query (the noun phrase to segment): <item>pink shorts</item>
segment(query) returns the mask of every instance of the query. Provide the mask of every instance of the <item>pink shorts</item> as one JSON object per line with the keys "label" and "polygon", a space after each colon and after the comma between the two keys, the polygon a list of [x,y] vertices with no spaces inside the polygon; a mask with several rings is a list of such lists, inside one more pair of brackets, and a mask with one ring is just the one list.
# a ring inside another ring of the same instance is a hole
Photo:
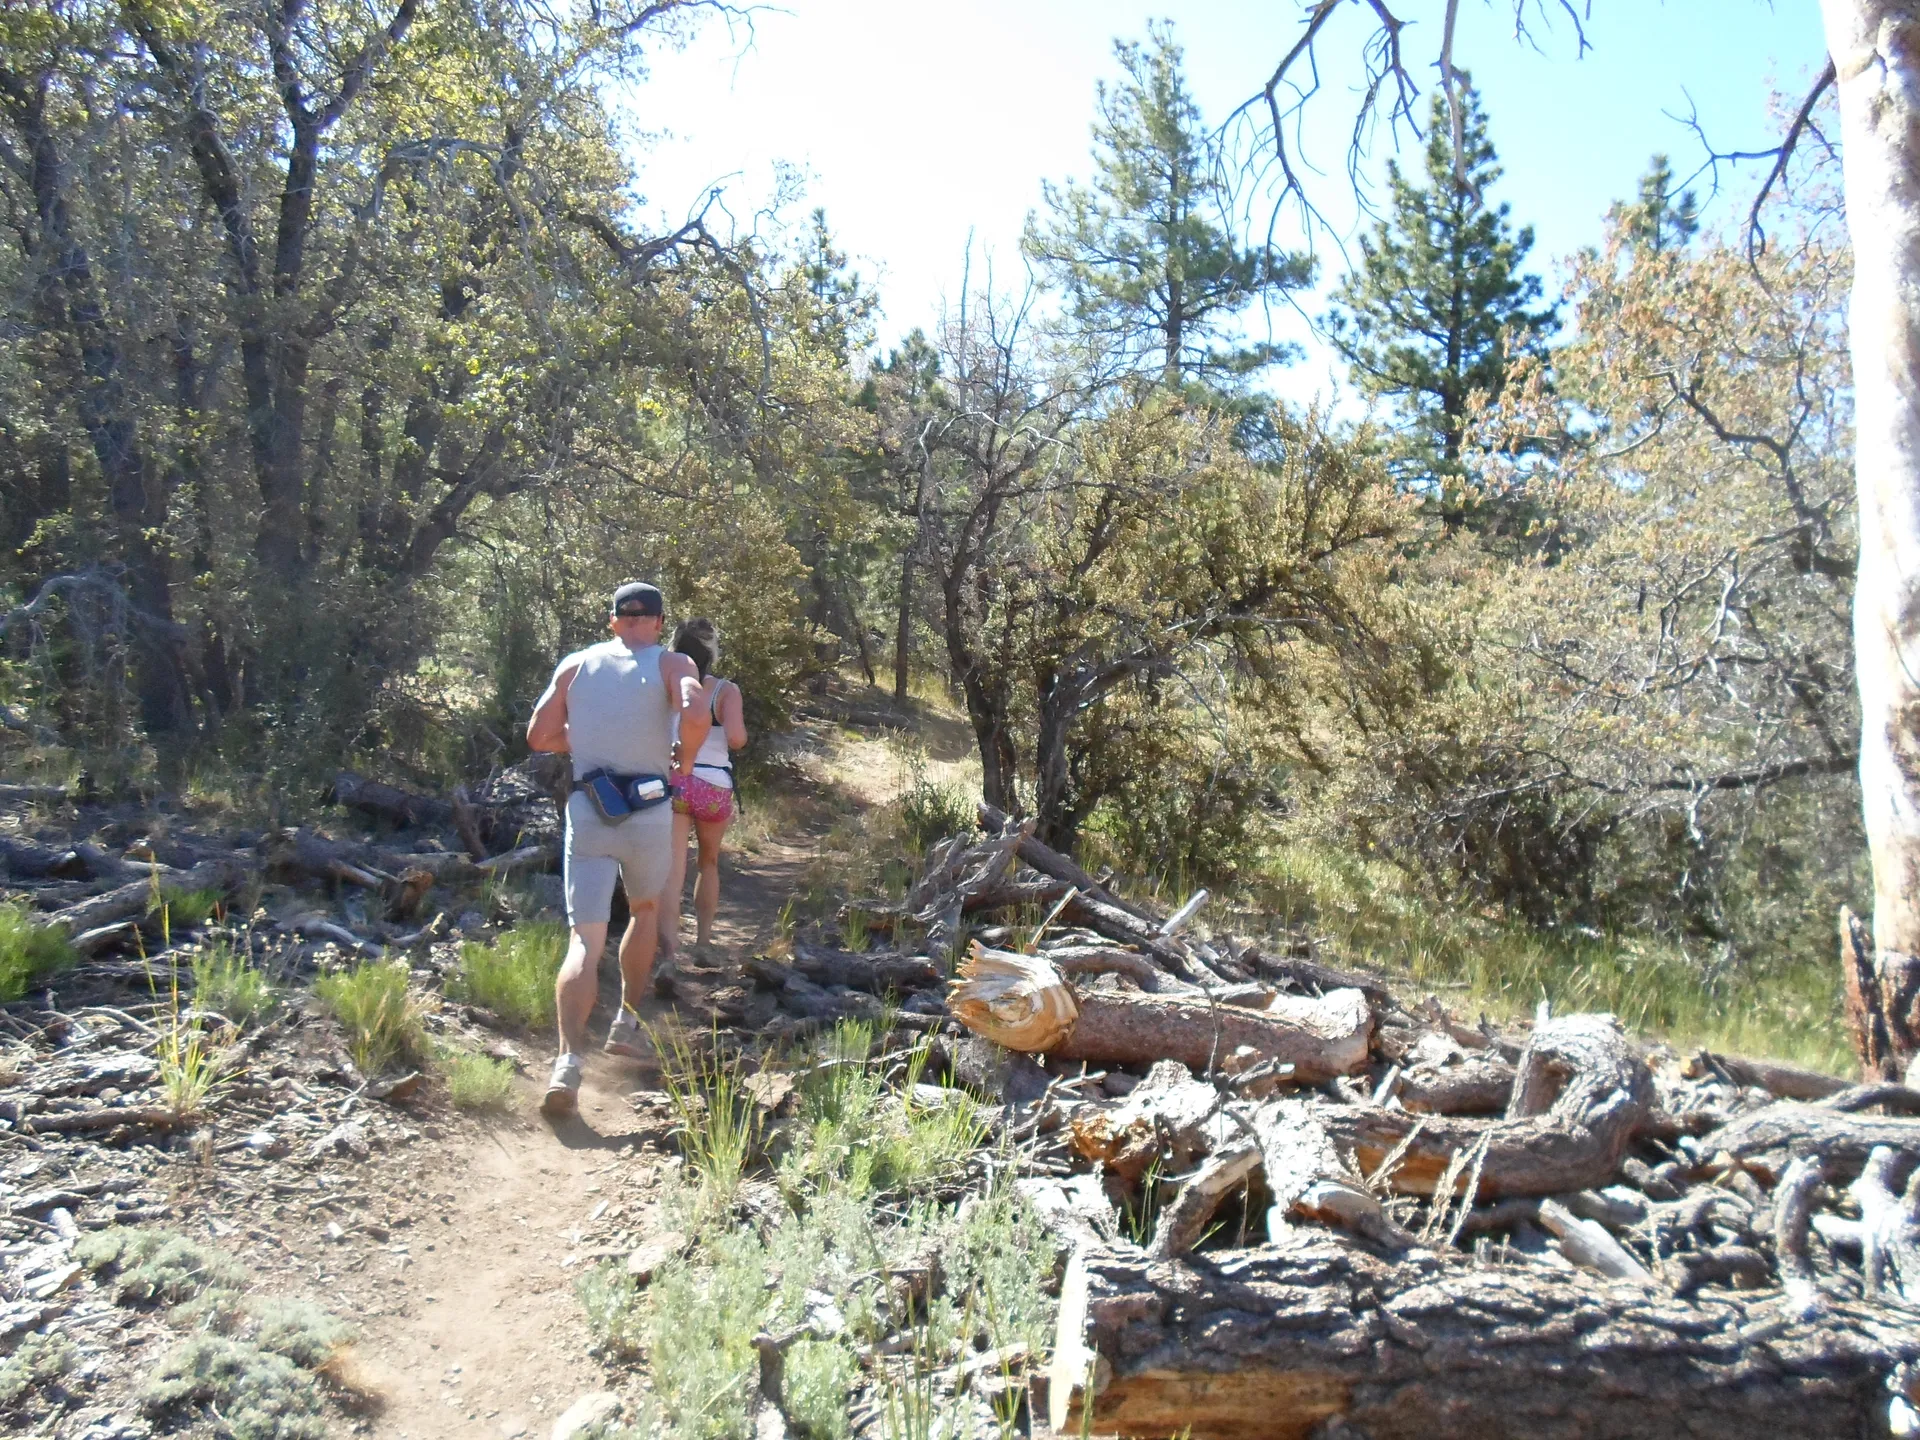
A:
{"label": "pink shorts", "polygon": [[733,813],[734,797],[731,789],[715,785],[694,775],[672,779],[673,808],[676,812],[688,815],[699,823],[716,823],[728,821]]}

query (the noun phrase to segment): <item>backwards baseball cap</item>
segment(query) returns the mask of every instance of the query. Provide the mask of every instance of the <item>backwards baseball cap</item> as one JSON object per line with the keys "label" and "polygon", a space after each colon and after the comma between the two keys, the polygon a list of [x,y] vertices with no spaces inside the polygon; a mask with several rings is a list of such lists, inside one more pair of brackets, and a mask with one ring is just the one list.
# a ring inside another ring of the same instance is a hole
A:
{"label": "backwards baseball cap", "polygon": [[631,617],[647,616],[656,617],[664,615],[664,596],[658,588],[645,582],[631,581],[618,586],[612,596],[611,610],[615,615]]}

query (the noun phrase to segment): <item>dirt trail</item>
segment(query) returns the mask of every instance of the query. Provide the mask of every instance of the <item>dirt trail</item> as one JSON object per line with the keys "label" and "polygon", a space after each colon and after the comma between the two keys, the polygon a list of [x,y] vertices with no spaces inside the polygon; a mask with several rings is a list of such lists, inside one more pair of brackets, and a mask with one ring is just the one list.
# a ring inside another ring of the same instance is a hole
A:
{"label": "dirt trail", "polygon": [[[511,1119],[436,1150],[436,1196],[412,1196],[432,1218],[417,1227],[377,1315],[362,1311],[362,1337],[350,1358],[349,1380],[371,1398],[361,1433],[404,1440],[459,1436],[545,1436],[557,1415],[585,1392],[610,1388],[610,1379],[587,1353],[588,1334],[574,1284],[587,1265],[612,1256],[581,1249],[583,1226],[617,1206],[627,1207],[627,1228],[638,1238],[652,1230],[651,1201],[659,1177],[657,1153],[639,1151],[642,1133],[631,1097],[648,1079],[632,1064],[596,1053],[588,1062],[578,1119],[553,1128],[533,1117],[552,1052],[546,1041],[532,1050]],[[752,855],[725,855],[715,940],[734,959],[767,938],[816,849],[818,834],[800,833],[761,842]],[[594,1014],[595,1040],[601,1038],[619,995],[612,943],[601,965],[601,1003]],[[642,1007],[643,1019],[665,1008],[651,1001]]]}

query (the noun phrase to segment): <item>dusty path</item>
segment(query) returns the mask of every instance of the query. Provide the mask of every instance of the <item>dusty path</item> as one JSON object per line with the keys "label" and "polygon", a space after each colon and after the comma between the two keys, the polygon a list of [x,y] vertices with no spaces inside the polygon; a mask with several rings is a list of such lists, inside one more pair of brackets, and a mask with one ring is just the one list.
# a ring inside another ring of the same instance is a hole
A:
{"label": "dusty path", "polygon": [[[610,1388],[610,1378],[588,1354],[588,1333],[574,1284],[589,1264],[623,1252],[584,1240],[583,1231],[593,1222],[612,1222],[636,1241],[656,1228],[653,1206],[662,1158],[657,1149],[641,1149],[646,1133],[632,1099],[648,1079],[632,1064],[597,1054],[589,1060],[578,1119],[553,1128],[533,1116],[552,1048],[549,1041],[531,1046],[513,1117],[435,1149],[436,1191],[408,1198],[427,1217],[414,1228],[391,1276],[361,1315],[362,1336],[350,1359],[348,1379],[370,1397],[359,1433],[402,1440],[460,1436],[545,1436],[557,1415],[585,1392]],[[734,959],[767,937],[815,850],[818,836],[802,833],[762,842],[752,856],[725,856],[716,941]],[[601,966],[601,1004],[595,1011],[595,1038],[601,1038],[618,998],[617,970],[611,944]],[[664,1008],[650,1001],[643,1017]]]}

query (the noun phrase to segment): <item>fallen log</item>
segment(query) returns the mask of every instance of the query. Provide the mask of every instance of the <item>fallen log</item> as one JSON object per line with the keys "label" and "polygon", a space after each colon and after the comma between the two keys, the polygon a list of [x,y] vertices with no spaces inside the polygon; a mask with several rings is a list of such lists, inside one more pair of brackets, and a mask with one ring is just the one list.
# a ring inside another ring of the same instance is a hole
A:
{"label": "fallen log", "polygon": [[526,846],[474,863],[474,869],[484,875],[504,875],[520,870],[543,870],[551,868],[561,860],[562,846],[560,842],[544,842]]}
{"label": "fallen log", "polygon": [[1778,1171],[1789,1158],[1812,1155],[1822,1157],[1838,1172],[1858,1173],[1875,1147],[1883,1146],[1920,1156],[1920,1118],[1857,1115],[1821,1106],[1783,1102],[1749,1112],[1709,1135],[1702,1143],[1713,1152],[1724,1152],[1747,1164],[1763,1163]]}
{"label": "fallen log", "polygon": [[89,878],[94,872],[87,859],[75,848],[44,846],[31,841],[0,835],[0,865],[8,874],[24,878],[56,878],[79,879]]}
{"label": "fallen log", "polygon": [[1175,993],[1202,994],[1199,989],[1171,976],[1136,951],[1094,946],[1062,946],[1043,949],[1040,953],[1063,975],[1074,978],[1111,974],[1120,974],[1146,993]]}
{"label": "fallen log", "polygon": [[372,848],[332,840],[303,827],[286,829],[268,837],[262,846],[266,872],[269,878],[291,883],[315,878],[376,890],[396,877],[377,864]]}
{"label": "fallen log", "polygon": [[1379,1096],[1376,1104],[1397,1096],[1403,1108],[1415,1114],[1482,1115],[1504,1113],[1511,1097],[1517,1073],[1514,1067],[1487,1050],[1468,1050],[1448,1036],[1429,1031],[1407,1053],[1400,1076],[1390,1093]]}
{"label": "fallen log", "polygon": [[1430,1195],[1449,1173],[1459,1180],[1456,1158],[1484,1145],[1478,1198],[1539,1197],[1610,1184],[1638,1128],[1652,1109],[1653,1087],[1647,1069],[1611,1015],[1575,1015],[1547,1020],[1536,1027],[1519,1067],[1520,1079],[1506,1118],[1494,1120],[1406,1113],[1369,1105],[1330,1108],[1321,1113],[1333,1137],[1369,1175],[1399,1149],[1396,1167],[1384,1183],[1397,1192]]}
{"label": "fallen log", "polygon": [[445,800],[378,782],[344,770],[336,774],[331,794],[336,803],[380,817],[398,825],[414,827],[446,824],[454,818],[456,806]]}
{"label": "fallen log", "polygon": [[[1148,911],[1114,895],[1103,881],[1085,870],[1069,858],[1026,833],[1018,842],[1018,858],[1035,870],[1094,899],[1157,928],[1161,922]],[[990,834],[1002,833],[1009,824],[1008,817],[994,806],[983,803],[977,808],[981,827]]]}
{"label": "fallen log", "polygon": [[794,946],[793,967],[819,985],[837,985],[878,995],[905,994],[939,985],[946,977],[928,957],[881,954],[861,954],[803,944]]}
{"label": "fallen log", "polygon": [[1049,1419],[1058,1433],[1139,1436],[1191,1435],[1192,1440],[1307,1440],[1313,1436],[1363,1435],[1372,1440],[1417,1440],[1468,1434],[1482,1440],[1809,1440],[1887,1433],[1890,1374],[1920,1356],[1920,1327],[1892,1311],[1838,1304],[1810,1323],[1779,1296],[1702,1294],[1685,1303],[1644,1287],[1535,1266],[1478,1265],[1463,1257],[1421,1251],[1391,1263],[1324,1231],[1297,1229],[1270,1246],[1155,1261],[1135,1246],[1114,1244],[1077,1250],[1063,1286],[1049,1390]]}
{"label": "fallen log", "polygon": [[1399,1250],[1415,1243],[1414,1237],[1388,1218],[1377,1200],[1338,1151],[1322,1121],[1320,1111],[1301,1100],[1275,1100],[1261,1107],[1251,1118],[1272,1203],[1267,1216],[1268,1239],[1279,1244],[1289,1236],[1296,1218],[1344,1227],[1376,1243]]}
{"label": "fallen log", "polygon": [[1701,1050],[1691,1056],[1684,1071],[1687,1078],[1702,1078],[1710,1074],[1740,1087],[1764,1089],[1776,1097],[1793,1100],[1819,1100],[1846,1090],[1853,1082],[1787,1064]]}
{"label": "fallen log", "polygon": [[21,1129],[35,1134],[78,1133],[112,1129],[121,1126],[169,1129],[181,1123],[182,1118],[174,1109],[158,1106],[105,1106],[86,1109],[25,1116]]}
{"label": "fallen log", "polygon": [[0,804],[35,804],[62,803],[69,799],[69,789],[64,786],[0,783]]}
{"label": "fallen log", "polygon": [[143,878],[52,912],[43,923],[61,928],[71,936],[98,930],[128,918],[145,915],[153,905],[160,887],[182,890],[212,890],[228,896],[238,889],[246,876],[242,865],[232,860],[207,861],[184,872],[156,866],[147,867]]}
{"label": "fallen log", "polygon": [[1209,1073],[1243,1045],[1259,1055],[1295,1066],[1295,1079],[1315,1083],[1357,1071],[1365,1066],[1372,1016],[1364,997],[1355,991],[1337,991],[1320,998],[1277,996],[1265,1011],[1179,994],[1143,994],[1114,989],[1074,990],[1045,958],[988,950],[977,944],[948,995],[949,1010],[969,1028],[1007,1048],[1105,1064],[1144,1065],[1163,1059],[1177,1060],[1196,1073]]}
{"label": "fallen log", "polygon": [[1122,1102],[1075,1115],[1067,1126],[1073,1150],[1133,1185],[1158,1163],[1175,1172],[1189,1168],[1215,1147],[1207,1125],[1221,1105],[1218,1091],[1211,1085],[1194,1078],[1188,1068],[1176,1061],[1160,1061]]}

